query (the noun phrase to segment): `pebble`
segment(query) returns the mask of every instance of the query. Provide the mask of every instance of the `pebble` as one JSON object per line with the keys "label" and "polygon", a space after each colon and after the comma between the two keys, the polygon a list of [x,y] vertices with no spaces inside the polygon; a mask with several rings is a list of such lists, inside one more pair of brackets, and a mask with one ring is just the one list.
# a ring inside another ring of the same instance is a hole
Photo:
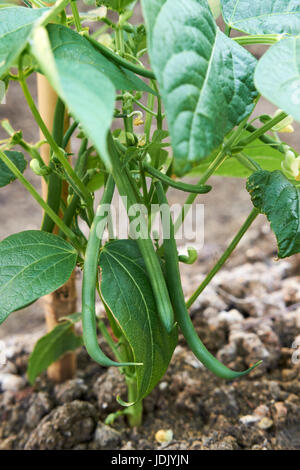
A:
{"label": "pebble", "polygon": [[259,416],[251,415],[245,415],[239,419],[242,424],[248,425],[256,423],[260,420],[260,418]]}
{"label": "pebble", "polygon": [[26,386],[26,380],[21,377],[13,374],[7,373],[2,373],[4,374],[0,374],[0,387],[3,392],[8,391],[13,391],[15,392],[20,390]]}
{"label": "pebble", "polygon": [[273,425],[274,424],[273,420],[267,417],[264,417],[259,421],[258,426],[260,429],[265,430],[270,429]]}
{"label": "pebble", "polygon": [[117,431],[109,426],[106,425],[101,422],[98,424],[95,432],[94,441],[95,448],[102,450],[112,450],[116,448],[121,443],[122,439],[122,434]]}
{"label": "pebble", "polygon": [[156,432],[155,437],[156,441],[161,444],[171,442],[173,439],[173,432],[170,428],[169,430],[160,430]]}

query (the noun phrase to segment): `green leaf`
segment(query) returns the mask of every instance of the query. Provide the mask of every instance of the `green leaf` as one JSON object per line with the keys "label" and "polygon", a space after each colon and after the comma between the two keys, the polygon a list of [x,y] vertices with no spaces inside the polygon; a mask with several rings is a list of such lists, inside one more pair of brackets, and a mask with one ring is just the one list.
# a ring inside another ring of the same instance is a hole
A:
{"label": "green leaf", "polygon": [[221,144],[225,136],[253,110],[253,101],[257,94],[253,81],[253,76],[256,60],[252,55],[221,32],[217,27],[210,9],[206,0],[187,0],[183,2],[179,0],[142,0],[148,30],[149,50],[152,66],[159,82],[168,120],[176,165],[180,172],[188,162],[196,162],[206,157]]}
{"label": "green leaf", "polygon": [[284,258],[300,252],[300,186],[297,187],[290,181],[279,171],[272,172],[260,171],[253,174],[249,179],[247,183],[247,189],[250,193],[253,204],[262,213],[266,215],[277,238],[278,250],[278,258]]}
{"label": "green leaf", "polygon": [[[258,139],[243,149],[243,153],[252,159],[261,166],[263,170],[273,171],[281,169],[281,163],[285,158],[284,154],[280,152],[271,146],[264,143]],[[242,178],[247,178],[254,172],[247,168],[235,158],[231,157],[224,162],[216,171],[214,174],[220,176]],[[197,176],[203,174],[208,168],[217,155],[219,149],[213,152],[209,157],[201,161],[201,163],[192,169],[187,176]],[[252,134],[251,133],[244,131],[241,136],[241,140]]]}
{"label": "green leaf", "polygon": [[[87,135],[93,142],[105,164],[110,168],[110,162],[107,150],[106,137],[113,118],[115,101],[116,89],[150,91],[149,87],[133,73],[123,69],[108,60],[83,37],[74,31],[61,25],[51,24],[46,27],[49,35],[48,44],[44,34],[37,31],[32,46],[32,50],[43,72],[59,95],[64,100],[71,112],[82,125]],[[46,58],[46,52],[53,57]],[[43,35],[44,43],[40,40]]]}
{"label": "green leaf", "polygon": [[69,278],[76,264],[77,254],[73,247],[61,238],[55,235],[39,231],[25,231],[10,236],[0,243],[0,324],[7,318],[10,313],[25,306],[31,302],[61,287]]}
{"label": "green leaf", "polygon": [[285,0],[221,0],[224,20],[231,28],[251,34],[282,34],[280,33],[296,34],[300,33],[300,2],[296,0],[289,1]]}
{"label": "green leaf", "polygon": [[293,116],[296,120],[300,122],[300,37],[282,39],[279,43],[272,46],[262,57],[257,66],[255,74],[255,82],[259,92],[274,104],[289,114]]}
{"label": "green leaf", "polygon": [[109,8],[110,8],[119,12],[122,12],[126,7],[132,3],[133,3],[133,0],[103,0],[101,3]]}
{"label": "green leaf", "polygon": [[143,259],[136,241],[130,240],[118,240],[105,245],[100,255],[100,266],[102,270],[102,275],[100,288],[102,297],[106,305],[131,347],[134,361],[142,362],[143,366],[136,367],[137,391],[137,401],[148,395],[165,373],[177,342],[177,330],[169,336],[161,324],[156,309],[155,301]]}
{"label": "green leaf", "polygon": [[91,192],[94,192],[99,189],[104,185],[104,174],[101,172],[94,174],[90,180],[87,185],[87,189]]}
{"label": "green leaf", "polygon": [[64,321],[56,326],[53,330],[38,340],[29,359],[27,373],[30,384],[33,384],[40,373],[44,371],[53,363],[67,353],[75,350],[83,345],[82,337],[75,334],[73,330],[73,325],[71,321]]}
{"label": "green leaf", "polygon": [[44,8],[40,9],[32,9],[21,7],[11,7],[0,9],[0,78],[9,70],[26,46],[32,31],[35,23],[48,9]]}
{"label": "green leaf", "polygon": [[[27,164],[23,154],[21,152],[13,151],[6,151],[4,152],[7,156],[22,173],[25,171]],[[0,188],[5,186],[12,182],[13,181],[17,179],[1,159],[0,161]]]}

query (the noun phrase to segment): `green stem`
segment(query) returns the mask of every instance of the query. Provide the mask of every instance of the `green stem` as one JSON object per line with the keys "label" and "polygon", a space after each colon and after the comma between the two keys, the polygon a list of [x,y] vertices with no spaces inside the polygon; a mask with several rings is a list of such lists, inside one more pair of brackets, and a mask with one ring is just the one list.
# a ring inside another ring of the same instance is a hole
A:
{"label": "green stem", "polygon": [[138,427],[142,424],[143,406],[143,402],[141,401],[136,402],[137,390],[137,385],[135,380],[128,378],[130,379],[126,379],[127,388],[128,392],[128,403],[135,403],[126,409],[126,414],[128,421],[130,427]]}
{"label": "green stem", "polygon": [[276,43],[280,40],[282,39],[283,35],[277,34],[269,34],[265,35],[253,35],[237,37],[233,38],[238,44],[243,45],[249,45],[260,44],[271,45]]}
{"label": "green stem", "polygon": [[133,98],[133,102],[134,102],[143,110],[147,113],[151,114],[153,117],[157,118],[157,113],[152,110],[139,101],[134,97]]}
{"label": "green stem", "polygon": [[[222,150],[216,157],[202,176],[198,182],[199,186],[205,184],[207,181],[224,162],[228,157],[232,151],[232,147],[243,131],[247,123],[249,116],[247,116],[238,126],[231,136],[225,143]],[[191,206],[196,199],[197,195],[190,194],[186,201],[181,213],[178,217],[175,223],[175,234],[179,230]],[[255,104],[259,101],[257,97]]]}
{"label": "green stem", "polygon": [[[212,372],[219,377],[228,380],[232,380],[247,374],[261,363],[259,362],[247,370],[242,372],[237,372],[230,369],[215,358],[206,348],[200,339],[194,327],[186,307],[181,283],[176,243],[174,236],[174,228],[171,215],[169,209],[169,223],[167,229],[167,236],[165,236],[165,228],[163,223],[164,242],[163,242],[166,272],[168,285],[171,298],[174,307],[176,319],[185,338],[190,348],[198,359]],[[157,181],[156,188],[160,206],[164,206],[169,208],[167,200],[161,183]],[[161,213],[166,214],[165,210]]]}
{"label": "green stem", "polygon": [[29,107],[37,123],[45,137],[51,148],[56,157],[59,161],[80,192],[85,202],[86,202],[90,220],[92,221],[93,217],[93,200],[90,194],[82,182],[78,177],[69,162],[64,153],[54,140],[52,136],[44,122],[36,106],[28,88],[27,84],[22,75],[22,65],[20,68],[20,84]]}
{"label": "green stem", "polygon": [[137,74],[143,76],[147,78],[155,79],[155,76],[153,72],[133,64],[125,59],[116,54],[111,50],[101,44],[86,34],[86,39],[90,41],[93,46],[100,51],[103,55],[112,60],[117,64]]}
{"label": "green stem", "polygon": [[115,185],[111,176],[107,182],[101,202],[91,227],[90,233],[86,250],[83,275],[82,290],[82,313],[83,335],[84,343],[88,353],[96,362],[105,367],[113,366],[118,367],[137,365],[132,363],[121,363],[113,361],[106,356],[100,348],[97,336],[97,326],[95,309],[96,295],[96,286],[98,274],[98,265],[99,253],[105,228],[105,221],[106,217],[101,211],[101,206],[111,204]]}
{"label": "green stem", "polygon": [[[144,130],[146,137],[148,143],[150,140],[151,129],[153,118],[153,114],[155,113],[147,113],[144,128]],[[153,111],[154,107],[155,99],[154,95],[153,95],[149,93],[147,103],[147,108],[152,111]]]}
{"label": "green stem", "polygon": [[[62,191],[62,180],[56,173],[51,173],[48,179],[48,187],[47,202],[48,206],[52,208],[57,215],[59,213],[60,203]],[[52,136],[58,146],[62,145],[63,136],[64,128],[65,106],[61,99],[58,98],[54,116]],[[45,213],[42,224],[41,230],[47,232],[52,233],[55,225],[52,219]],[[50,161],[50,168],[54,170],[54,165]]]}
{"label": "green stem", "polygon": [[49,12],[42,16],[40,20],[38,21],[37,26],[45,27],[46,25],[56,19],[56,18],[65,8],[69,3],[70,0],[60,0],[53,6]]}
{"label": "green stem", "polygon": [[[284,151],[281,143],[279,143],[267,135],[262,135],[258,137],[259,140],[266,144],[271,146],[280,152],[284,154]],[[247,124],[245,127],[245,129],[253,134],[254,133],[258,130],[256,127],[251,124]]]}
{"label": "green stem", "polygon": [[[207,181],[222,164],[226,160],[227,156],[227,149],[223,149],[217,156],[199,180],[196,186],[204,185]],[[196,199],[197,194],[190,194],[186,200],[183,208],[181,213],[178,217],[175,223],[175,232],[176,234],[184,221],[190,207]]]}
{"label": "green stem", "polygon": [[259,214],[259,212],[257,209],[253,209],[243,225],[226,250],[216,264],[212,269],[198,288],[186,303],[186,307],[190,308],[199,296],[226,262],[233,252],[247,231]]}
{"label": "green stem", "polygon": [[118,361],[121,362],[122,360],[121,356],[119,352],[116,344],[113,340],[105,324],[102,320],[99,320],[98,322],[98,326],[101,333],[108,345]]}
{"label": "green stem", "polygon": [[232,28],[228,25],[226,23],[225,28],[225,34],[229,37],[230,37],[231,31]]}
{"label": "green stem", "polygon": [[244,149],[247,146],[270,130],[277,124],[283,120],[288,116],[285,112],[281,112],[281,113],[266,123],[266,124],[259,128],[248,137],[238,142],[236,146],[232,148],[232,153],[238,153]]}
{"label": "green stem", "polygon": [[81,246],[78,244],[76,235],[68,228],[56,213],[52,210],[35,189],[31,184],[23,175],[8,157],[0,149],[0,157],[6,165],[16,177],[30,193],[33,197],[39,204],[54,222],[62,231],[67,237],[73,245],[77,250],[81,251]]}
{"label": "green stem", "polygon": [[76,1],[77,0],[71,0],[70,4],[71,6],[74,22],[77,32],[79,32],[82,30],[80,17],[77,6]]}

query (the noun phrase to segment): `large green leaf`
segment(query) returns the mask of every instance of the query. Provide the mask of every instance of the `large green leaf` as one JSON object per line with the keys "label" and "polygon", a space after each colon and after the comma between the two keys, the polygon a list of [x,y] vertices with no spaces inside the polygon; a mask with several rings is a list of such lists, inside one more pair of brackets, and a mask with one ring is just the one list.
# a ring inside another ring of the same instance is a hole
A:
{"label": "large green leaf", "polygon": [[10,7],[8,8],[4,8],[0,10],[0,78],[8,71],[25,47],[29,38],[35,23],[48,9],[33,9],[21,7]]}
{"label": "large green leaf", "polygon": [[179,0],[142,0],[147,25],[149,41],[149,51],[152,65],[160,85],[170,129],[172,145],[177,166],[183,168],[187,162],[194,162],[206,157],[222,142],[226,134],[251,113],[256,92],[253,81],[253,75],[256,61],[252,55],[221,32],[217,27],[210,9],[206,0],[187,0],[183,2]]}
{"label": "large green leaf", "polygon": [[10,236],[0,243],[0,324],[7,318],[10,313],[59,288],[68,280],[76,264],[77,254],[73,247],[61,238],[55,235],[39,231],[25,231]]}
{"label": "large green leaf", "polygon": [[[284,154],[280,152],[271,146],[257,139],[245,148],[243,152],[244,154],[252,159],[261,166],[263,170],[273,171],[281,169],[281,163],[285,158]],[[233,157],[229,158],[218,168],[214,174],[220,176],[242,178],[249,177],[253,172],[253,171],[244,166],[237,158]],[[216,156],[219,150],[213,152],[209,157],[201,161],[200,164],[194,167],[187,176],[198,176],[205,172]],[[248,131],[244,131],[241,136],[241,140],[251,135]]]}
{"label": "large green leaf", "polygon": [[145,83],[132,73],[114,64],[103,56],[83,37],[74,31],[61,25],[50,24],[47,28],[49,39],[44,29],[39,28],[35,33],[32,45],[32,50],[42,70],[65,103],[84,128],[86,133],[94,143],[102,158],[108,167],[110,166],[106,143],[106,137],[113,118],[116,89],[149,91],[150,89]]}
{"label": "large green leaf", "polygon": [[[21,152],[13,151],[5,151],[6,156],[10,159],[19,170],[19,171],[23,173],[25,171],[27,164],[23,154]],[[5,164],[1,159],[0,161],[0,188],[5,186],[12,182],[13,181],[17,179],[14,175]]]}
{"label": "large green leaf", "polygon": [[281,33],[296,34],[300,33],[300,4],[298,0],[221,0],[224,20],[231,28],[251,34],[272,34]]}
{"label": "large green leaf", "polygon": [[255,82],[260,93],[277,106],[291,115],[300,122],[300,36],[293,38],[289,38],[283,39],[278,43],[272,46],[264,55],[259,62],[255,74]]}
{"label": "large green leaf", "polygon": [[142,362],[143,366],[136,367],[136,371],[138,395],[137,401],[148,395],[165,373],[177,342],[177,330],[169,336],[160,323],[151,286],[143,260],[136,241],[130,240],[118,240],[105,245],[100,256],[100,266],[102,270],[101,287],[101,294],[104,301],[131,347],[134,361]]}
{"label": "large green leaf", "polygon": [[29,359],[27,373],[30,384],[33,384],[39,374],[47,369],[51,364],[59,359],[67,353],[73,351],[82,346],[83,342],[82,337],[74,334],[72,321],[64,321],[56,326],[53,330],[38,340]]}
{"label": "large green leaf", "polygon": [[300,252],[300,186],[297,187],[290,181],[279,171],[272,172],[260,171],[253,174],[249,179],[247,183],[247,187],[254,205],[262,213],[266,215],[276,236],[278,245],[278,258],[284,258]]}

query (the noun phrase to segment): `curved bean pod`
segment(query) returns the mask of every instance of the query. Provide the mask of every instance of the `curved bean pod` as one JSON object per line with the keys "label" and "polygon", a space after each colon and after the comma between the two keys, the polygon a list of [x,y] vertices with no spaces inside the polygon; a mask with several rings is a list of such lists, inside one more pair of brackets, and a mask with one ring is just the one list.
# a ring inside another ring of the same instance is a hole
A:
{"label": "curved bean pod", "polygon": [[[219,377],[230,380],[246,375],[259,365],[262,361],[258,362],[252,367],[245,371],[239,372],[231,370],[214,357],[205,347],[195,330],[186,307],[180,277],[176,243],[174,237],[174,225],[170,214],[170,238],[164,240],[164,254],[165,258],[167,279],[171,300],[174,307],[176,319],[189,346],[197,358],[212,372]],[[156,182],[156,189],[160,206],[168,203],[163,188],[160,182]]]}
{"label": "curved bean pod", "polygon": [[207,193],[211,191],[212,187],[208,185],[194,185],[175,181],[169,177],[165,174],[161,173],[160,171],[145,163],[144,162],[143,166],[146,171],[154,177],[171,187],[185,192],[197,194],[203,194]]}
{"label": "curved bean pod", "polygon": [[[104,227],[102,233],[97,233],[97,225],[102,222],[105,216],[101,214],[96,214],[91,229],[86,251],[83,276],[82,295],[82,312],[83,334],[84,343],[88,353],[93,359],[101,365],[107,367],[113,366],[118,367],[141,365],[136,363],[122,363],[116,362],[108,358],[101,350],[98,342],[95,307],[96,295],[96,287],[98,268],[98,263],[99,253]],[[110,204],[114,193],[114,183],[112,177],[109,177],[100,205],[106,204]]]}

